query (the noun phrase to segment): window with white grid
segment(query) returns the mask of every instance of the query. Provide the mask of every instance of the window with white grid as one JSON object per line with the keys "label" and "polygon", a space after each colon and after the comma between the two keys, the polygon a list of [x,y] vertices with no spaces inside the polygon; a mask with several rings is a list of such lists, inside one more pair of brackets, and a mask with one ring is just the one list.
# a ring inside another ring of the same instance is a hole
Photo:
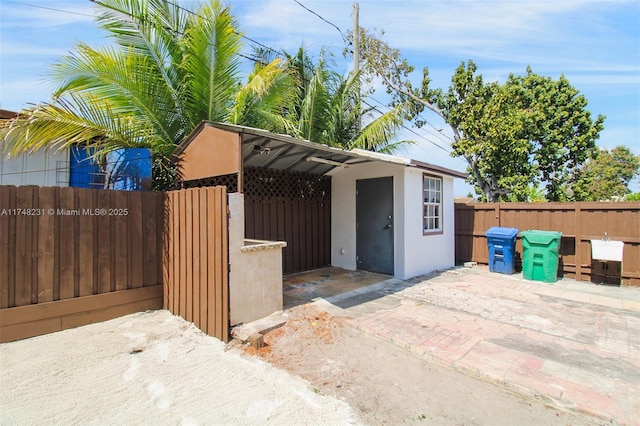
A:
{"label": "window with white grid", "polygon": [[425,234],[429,233],[442,232],[442,179],[440,178],[428,175],[423,175],[423,233]]}

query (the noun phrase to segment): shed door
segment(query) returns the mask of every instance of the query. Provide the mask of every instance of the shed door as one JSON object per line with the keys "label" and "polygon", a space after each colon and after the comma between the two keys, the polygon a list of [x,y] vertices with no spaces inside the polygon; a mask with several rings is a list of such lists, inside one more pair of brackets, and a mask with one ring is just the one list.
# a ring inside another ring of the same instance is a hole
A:
{"label": "shed door", "polygon": [[393,275],[394,271],[394,241],[393,218],[393,177],[385,177],[383,178],[369,179],[356,181],[356,243],[357,265],[358,269]]}

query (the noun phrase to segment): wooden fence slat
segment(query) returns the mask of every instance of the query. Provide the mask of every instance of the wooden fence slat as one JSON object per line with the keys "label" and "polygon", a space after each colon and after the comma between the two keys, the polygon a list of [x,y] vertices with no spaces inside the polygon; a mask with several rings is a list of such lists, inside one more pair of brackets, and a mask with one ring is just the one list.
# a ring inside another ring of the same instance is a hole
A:
{"label": "wooden fence slat", "polygon": [[180,308],[180,282],[181,278],[180,259],[181,238],[180,225],[183,213],[181,209],[180,197],[178,192],[174,192],[172,196],[174,209],[173,210],[173,217],[170,219],[173,221],[174,237],[173,246],[174,258],[171,262],[174,269],[173,277],[174,297],[174,310],[171,312],[179,312]]}
{"label": "wooden fence slat", "polygon": [[97,244],[97,240],[95,232],[96,227],[93,212],[97,208],[97,204],[94,198],[96,192],[88,189],[80,189],[78,192],[78,207],[82,210],[79,219],[78,236],[79,240],[76,249],[76,256],[78,260],[79,268],[79,274],[78,297],[86,296],[95,294],[94,289],[97,273],[95,259],[97,255],[96,248]]}
{"label": "wooden fence slat", "polygon": [[186,234],[188,230],[186,222],[187,214],[186,209],[187,201],[186,192],[179,192],[180,204],[180,209],[181,213],[180,218],[180,244],[179,251],[180,255],[179,262],[180,273],[179,288],[180,303],[178,313],[179,316],[186,318],[187,306],[187,266],[186,262],[187,244],[187,238]]}
{"label": "wooden fence slat", "polygon": [[206,262],[207,256],[207,241],[208,236],[207,227],[207,217],[209,197],[206,190],[200,190],[199,211],[197,219],[199,220],[198,226],[199,244],[198,251],[199,255],[194,261],[194,268],[196,263],[199,274],[198,280],[199,284],[199,304],[198,308],[199,316],[199,323],[202,330],[208,333],[208,324],[207,317],[208,305],[207,290],[209,269]]}
{"label": "wooden fence slat", "polygon": [[201,187],[197,189],[193,190],[192,198],[193,206],[193,213],[192,224],[193,228],[192,249],[192,279],[193,283],[192,306],[192,315],[194,324],[202,329],[203,324],[200,321],[200,305],[202,301],[200,299],[200,290],[201,284],[200,280],[201,276],[200,263],[200,238],[206,238],[206,231],[201,229],[199,216],[201,211],[201,205],[202,201],[200,196],[203,191]]}
{"label": "wooden fence slat", "polygon": [[38,211],[43,214],[34,217],[37,221],[38,228],[37,247],[35,256],[37,260],[37,303],[49,302],[54,300],[54,282],[58,280],[56,276],[57,269],[55,263],[55,245],[57,230],[55,226],[56,214],[49,214],[50,211],[56,211],[56,195],[58,188],[52,187],[40,187],[38,194]]}
{"label": "wooden fence slat", "polygon": [[169,192],[163,200],[163,205],[162,209],[163,213],[163,222],[165,226],[164,232],[161,234],[164,244],[162,250],[162,272],[163,294],[163,309],[168,310],[173,310],[173,286],[171,285],[172,275],[172,263],[170,262],[173,242],[173,228],[172,224],[168,219],[173,213],[173,208],[171,195]]}
{"label": "wooden fence slat", "polygon": [[143,212],[142,199],[137,192],[132,192],[129,196],[129,219],[128,226],[130,254],[132,252],[131,261],[128,265],[129,273],[129,288],[138,288],[143,286],[144,282],[144,267],[143,262],[138,261],[141,253],[143,253],[143,241],[144,237],[143,230]]}
{"label": "wooden fence slat", "polygon": [[208,266],[208,271],[206,279],[207,307],[208,305],[206,327],[204,330],[207,334],[217,336],[222,331],[216,327],[219,320],[219,299],[223,294],[217,292],[216,282],[221,278],[215,261],[219,251],[218,243],[216,242],[217,224],[215,220],[220,207],[215,196],[215,190],[207,189],[207,202],[208,206],[206,220],[208,224],[206,244],[207,245],[206,256],[206,263]]}
{"label": "wooden fence slat", "polygon": [[299,207],[300,201],[297,199],[291,202],[292,221],[291,226],[292,232],[291,245],[293,253],[293,258],[292,267],[294,271],[302,270],[302,266],[300,260],[300,254],[302,250],[293,251],[293,247],[301,247],[300,230],[300,211]]}
{"label": "wooden fence slat", "polygon": [[14,278],[15,272],[15,263],[11,260],[16,260],[11,249],[15,244],[15,216],[12,211],[15,207],[15,192],[16,188],[12,186],[0,186],[0,309],[14,306],[15,298],[13,297],[15,289],[15,282]]}
{"label": "wooden fence slat", "polygon": [[[77,296],[75,291],[78,277],[76,268],[77,262],[77,258],[75,254],[75,249],[78,240],[77,225],[80,219],[79,215],[56,215],[59,230],[58,237],[59,245],[58,243],[59,300],[69,299]],[[70,211],[78,211],[75,202],[76,191],[70,187],[60,188],[58,208]]]}
{"label": "wooden fence slat", "polygon": [[[20,238],[16,238],[15,281],[21,285],[16,285],[15,294],[15,306],[24,306],[32,303],[31,298],[32,279],[33,243],[33,221],[31,217],[19,213],[20,210],[16,210],[16,235]],[[26,209],[33,208],[34,186],[21,186],[17,188],[16,199],[16,209]]]}
{"label": "wooden fence slat", "polygon": [[185,269],[186,301],[186,308],[184,318],[191,323],[193,320],[193,238],[193,216],[194,212],[193,206],[194,196],[194,189],[188,189],[185,194],[185,225],[186,229],[185,236]]}
{"label": "wooden fence slat", "polygon": [[217,300],[216,299],[217,311],[216,321],[218,325],[217,330],[217,334],[223,336],[227,336],[229,332],[228,309],[229,311],[228,301],[229,297],[228,292],[228,286],[227,261],[228,263],[227,251],[222,248],[228,247],[227,232],[226,197],[226,191],[223,187],[213,188],[212,194],[216,200],[216,212],[225,212],[225,214],[217,214],[215,223],[216,259],[216,281],[215,281]]}
{"label": "wooden fence slat", "polygon": [[156,223],[157,207],[156,201],[157,197],[155,193],[136,192],[135,195],[142,197],[142,209],[143,251],[144,255],[143,268],[143,286],[159,284],[157,273],[157,264],[159,260],[159,252],[157,252],[157,240],[158,236]]}
{"label": "wooden fence slat", "polygon": [[164,248],[164,242],[165,228],[167,224],[165,220],[167,216],[165,209],[165,193],[157,193],[155,199],[155,214],[154,219],[156,223],[156,251],[157,255],[155,269],[156,267],[156,277],[155,281],[158,283],[163,283]]}
{"label": "wooden fence slat", "polygon": [[301,248],[302,246],[304,251],[303,258],[303,269],[311,269],[313,263],[312,254],[312,243],[313,245],[312,235],[315,229],[311,229],[312,219],[312,211],[311,206],[308,202],[304,202],[301,208],[304,219],[300,221],[302,227],[300,231],[303,238]]}
{"label": "wooden fence slat", "polygon": [[[129,193],[122,191],[113,191],[113,203],[108,212],[111,217],[113,227],[112,231],[114,240],[111,253],[112,259],[111,263],[112,275],[114,283],[114,291],[124,290],[128,289],[129,269],[130,262],[129,258],[135,256],[129,252],[128,227],[128,205]],[[141,193],[134,193],[133,194],[138,195]]]}
{"label": "wooden fence slat", "polygon": [[98,211],[96,216],[97,226],[97,294],[103,294],[113,291],[113,287],[115,286],[115,282],[112,283],[112,248],[114,244],[114,236],[111,228],[112,216],[109,216],[108,211],[113,205],[110,195],[110,191],[97,191],[97,205]]}
{"label": "wooden fence slat", "polygon": [[[225,302],[229,297],[225,294],[226,284],[226,276],[222,267],[225,262],[225,256],[226,251],[220,249],[226,245],[222,241],[224,224],[223,217],[227,216],[218,214],[215,218],[214,233],[214,238],[216,250],[214,263],[216,272],[216,278],[214,285],[216,288],[216,324],[217,322],[216,333],[221,336],[225,331],[225,325],[223,320],[226,309]],[[211,194],[215,201],[215,212],[223,210],[224,201],[222,198],[222,191],[218,188],[214,188]]]}

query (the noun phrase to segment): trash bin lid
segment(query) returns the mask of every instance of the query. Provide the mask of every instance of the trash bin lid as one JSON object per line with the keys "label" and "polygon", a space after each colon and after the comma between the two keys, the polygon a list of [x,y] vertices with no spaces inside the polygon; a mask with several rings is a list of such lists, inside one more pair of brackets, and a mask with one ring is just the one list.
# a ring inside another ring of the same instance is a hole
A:
{"label": "trash bin lid", "polygon": [[553,231],[528,230],[521,232],[521,237],[530,243],[537,244],[548,244],[555,240],[559,240],[563,234],[561,232]]}
{"label": "trash bin lid", "polygon": [[517,236],[519,230],[516,228],[496,227],[492,227],[487,230],[485,234],[486,237],[497,237],[507,239],[511,239]]}

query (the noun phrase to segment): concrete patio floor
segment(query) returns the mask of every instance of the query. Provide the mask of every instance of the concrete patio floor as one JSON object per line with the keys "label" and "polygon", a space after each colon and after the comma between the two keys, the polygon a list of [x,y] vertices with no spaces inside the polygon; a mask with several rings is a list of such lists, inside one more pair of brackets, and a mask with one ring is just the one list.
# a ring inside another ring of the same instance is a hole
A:
{"label": "concrete patio floor", "polygon": [[330,298],[348,292],[360,289],[392,278],[391,276],[364,271],[351,271],[336,267],[327,267],[318,269],[286,275],[283,278],[283,304],[285,309],[287,309],[310,302],[318,298]]}
{"label": "concrete patio floor", "polygon": [[564,279],[552,284],[524,280],[521,275],[502,275],[478,267],[455,269],[406,281],[360,271],[353,272],[332,268],[289,276],[285,283],[285,305],[292,306],[309,301],[331,314],[350,317],[347,323],[365,332],[406,348],[419,355],[482,379],[569,409],[590,414],[616,424],[640,425],[640,289],[596,285]]}

